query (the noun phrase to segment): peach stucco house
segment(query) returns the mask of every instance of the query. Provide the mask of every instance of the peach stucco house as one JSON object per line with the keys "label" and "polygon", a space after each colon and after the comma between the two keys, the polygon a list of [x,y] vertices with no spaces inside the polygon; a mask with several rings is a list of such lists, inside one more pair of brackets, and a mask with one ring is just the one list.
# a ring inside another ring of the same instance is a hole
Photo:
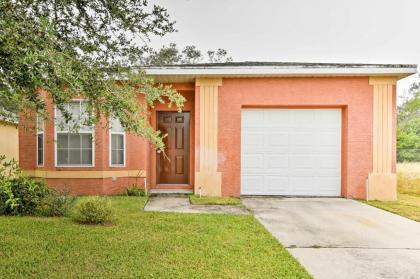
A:
{"label": "peach stucco house", "polygon": [[[186,190],[214,196],[267,195],[305,196],[327,196],[353,198],[392,200],[396,198],[396,81],[416,72],[416,65],[390,65],[240,62],[232,63],[163,66],[146,68],[146,74],[155,77],[156,82],[171,84],[188,99],[182,114],[159,104],[151,111],[150,120],[153,126],[169,135],[166,140],[168,161],[143,139],[127,133],[116,124],[109,130],[99,127],[85,127],[76,135],[53,123],[39,123],[36,134],[20,128],[20,164],[25,171],[35,177],[43,177],[53,187],[66,187],[76,194],[114,194],[133,184],[146,185],[149,190]],[[83,100],[75,100],[71,106],[76,114],[83,109]]]}

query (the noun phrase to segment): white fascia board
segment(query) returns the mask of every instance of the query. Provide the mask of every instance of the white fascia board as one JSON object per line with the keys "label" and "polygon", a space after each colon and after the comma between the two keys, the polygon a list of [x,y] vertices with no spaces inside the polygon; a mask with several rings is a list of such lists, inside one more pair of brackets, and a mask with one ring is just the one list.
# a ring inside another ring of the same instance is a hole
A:
{"label": "white fascia board", "polygon": [[253,67],[187,67],[162,67],[148,68],[144,69],[147,75],[156,76],[170,76],[174,75],[181,76],[183,75],[188,76],[285,76],[308,75],[314,76],[343,75],[392,75],[396,76],[413,74],[417,72],[417,68],[406,67],[402,68],[388,67],[347,67],[349,68],[338,67],[263,67],[251,66]]}

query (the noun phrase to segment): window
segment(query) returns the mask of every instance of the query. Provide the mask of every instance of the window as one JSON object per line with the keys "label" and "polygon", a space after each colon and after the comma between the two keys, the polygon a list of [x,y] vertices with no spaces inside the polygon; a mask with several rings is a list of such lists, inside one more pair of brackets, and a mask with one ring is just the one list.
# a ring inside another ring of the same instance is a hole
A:
{"label": "window", "polygon": [[72,115],[72,120],[67,123],[60,111],[56,109],[55,127],[56,135],[56,166],[94,166],[93,131],[94,131],[93,126],[86,126],[86,112],[85,103],[80,100],[76,101],[72,101],[66,108]]}
{"label": "window", "polygon": [[125,166],[125,132],[119,121],[113,118],[110,122],[110,128],[109,132],[110,136],[110,152],[109,150],[110,158],[110,165],[113,166]]}
{"label": "window", "polygon": [[36,126],[37,132],[37,166],[43,166],[44,164],[44,123],[43,118],[38,116],[37,119],[37,128]]}

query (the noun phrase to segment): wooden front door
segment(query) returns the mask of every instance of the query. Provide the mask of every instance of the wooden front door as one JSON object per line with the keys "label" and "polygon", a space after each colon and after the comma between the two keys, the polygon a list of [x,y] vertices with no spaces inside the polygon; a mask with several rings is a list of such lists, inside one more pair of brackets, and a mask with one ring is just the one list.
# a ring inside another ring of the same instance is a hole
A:
{"label": "wooden front door", "polygon": [[157,154],[157,184],[188,184],[189,162],[189,130],[190,114],[187,112],[180,113],[176,112],[158,112],[158,130],[160,130],[163,135],[168,134],[164,139],[166,159],[163,153]]}

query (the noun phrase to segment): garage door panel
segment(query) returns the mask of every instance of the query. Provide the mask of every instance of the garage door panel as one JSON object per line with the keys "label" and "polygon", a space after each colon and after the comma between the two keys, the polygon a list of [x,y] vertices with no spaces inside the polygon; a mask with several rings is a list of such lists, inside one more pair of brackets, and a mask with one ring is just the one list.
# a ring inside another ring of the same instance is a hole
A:
{"label": "garage door panel", "polygon": [[340,177],[330,177],[326,178],[320,177],[318,178],[319,182],[321,195],[328,196],[339,196],[341,191],[340,188],[338,188],[334,187],[338,184],[340,184],[341,180]]}
{"label": "garage door panel", "polygon": [[243,170],[246,171],[261,171],[261,169],[264,169],[264,154],[257,154],[251,153],[253,154],[244,154],[244,162],[242,165]]}
{"label": "garage door panel", "polygon": [[293,145],[296,146],[313,146],[314,140],[313,133],[309,132],[293,132],[295,133],[291,134],[291,140],[293,141]]}
{"label": "garage door panel", "polygon": [[336,155],[341,152],[341,146],[318,146],[316,149],[316,151],[318,154],[331,155]]}
{"label": "garage door panel", "polygon": [[261,123],[263,123],[264,117],[264,112],[263,110],[253,109],[246,109],[247,112],[241,115],[241,127],[261,127]]}
{"label": "garage door panel", "polygon": [[270,109],[266,109],[268,110],[264,110],[264,121],[263,125],[264,127],[277,128],[283,128],[290,127],[291,125],[291,115],[290,111],[286,110]]}
{"label": "garage door panel", "polygon": [[316,115],[316,117],[321,127],[338,128],[338,130],[341,126],[341,111],[339,110],[319,110]]}
{"label": "garage door panel", "polygon": [[292,169],[310,169],[314,168],[314,164],[316,160],[315,156],[306,154],[301,155],[299,154],[292,154],[291,157],[291,165]]}
{"label": "garage door panel", "polygon": [[336,170],[340,168],[340,160],[341,158],[335,154],[330,154],[332,155],[324,155],[317,157],[317,167],[320,169],[332,169]]}
{"label": "garage door panel", "polygon": [[298,127],[305,126],[311,127],[316,123],[315,114],[314,110],[305,110],[301,109],[303,110],[289,110],[292,112],[294,121],[293,120],[294,126],[294,127]]}
{"label": "garage door panel", "polygon": [[266,175],[265,178],[264,182],[265,186],[264,192],[266,193],[268,192],[273,194],[274,195],[288,195],[290,191],[289,190],[289,178],[288,176],[274,175]]}
{"label": "garage door panel", "polygon": [[329,146],[333,147],[335,146],[339,146],[342,144],[339,142],[337,142],[337,138],[341,138],[340,137],[341,132],[333,131],[329,131],[331,132],[323,132],[319,133],[316,137],[317,141],[317,144],[319,144],[319,146]]}
{"label": "garage door panel", "polygon": [[281,172],[289,168],[289,158],[288,154],[269,154],[265,156],[264,155],[264,160],[263,164],[264,168],[267,172]]}
{"label": "garage door panel", "polygon": [[264,176],[262,175],[242,175],[242,179],[241,183],[242,187],[241,194],[248,195],[262,195],[265,193],[264,188]]}
{"label": "garage door panel", "polygon": [[311,176],[307,176],[309,177],[291,177],[290,180],[290,187],[292,190],[291,195],[315,195],[315,193],[319,188],[319,181],[313,177]]}
{"label": "garage door panel", "polygon": [[248,195],[291,195],[314,196],[339,196],[341,191],[341,109],[242,109],[241,149],[241,194]]}
{"label": "garage door panel", "polygon": [[264,139],[261,143],[263,142],[265,147],[266,146],[271,147],[284,146],[288,147],[290,142],[289,138],[289,134],[285,132],[276,133],[270,132],[268,132],[264,134]]}
{"label": "garage door panel", "polygon": [[259,133],[258,133],[254,131],[252,132],[245,133],[242,141],[245,148],[249,146],[256,146],[261,145],[261,144],[264,140],[265,136],[263,132]]}

